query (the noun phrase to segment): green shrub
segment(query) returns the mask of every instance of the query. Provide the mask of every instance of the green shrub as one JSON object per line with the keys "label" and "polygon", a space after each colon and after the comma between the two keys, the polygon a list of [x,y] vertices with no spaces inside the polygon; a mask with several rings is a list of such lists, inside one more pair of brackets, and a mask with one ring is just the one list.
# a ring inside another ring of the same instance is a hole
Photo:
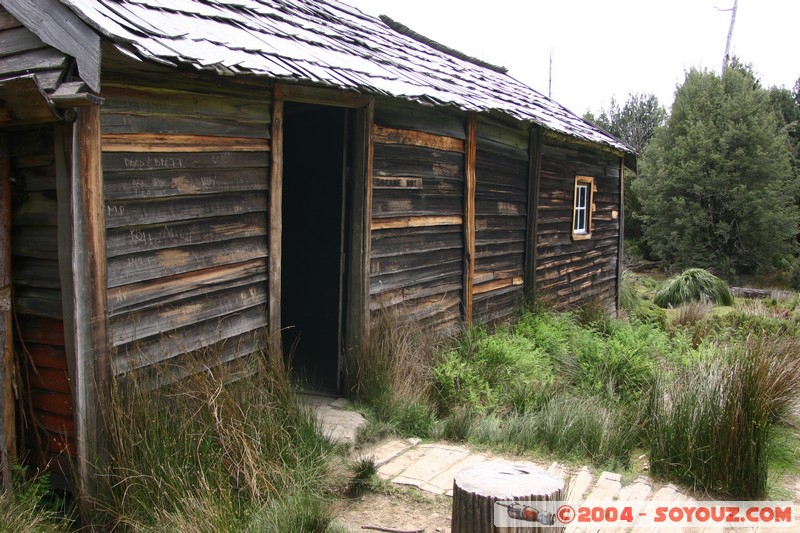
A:
{"label": "green shrub", "polygon": [[696,488],[744,499],[762,499],[766,490],[770,436],[776,423],[787,421],[796,407],[800,384],[800,340],[789,337],[751,337],[741,344],[727,350],[718,349],[706,351],[702,359],[678,372],[677,377],[661,376],[651,395],[647,417],[651,467],[653,474],[679,479]]}
{"label": "green shrub", "polygon": [[634,322],[645,324],[651,324],[663,329],[666,327],[667,321],[667,315],[664,309],[658,306],[652,300],[642,300],[637,310],[631,317]]}
{"label": "green shrub", "polygon": [[3,493],[0,488],[0,521],[3,531],[16,532],[23,532],[34,531],[44,533],[68,532],[72,530],[72,520],[62,515],[50,505],[48,500],[52,495],[47,476],[28,477],[25,468],[12,463],[11,468],[12,489],[10,493]]}
{"label": "green shrub", "polygon": [[446,415],[456,406],[463,406],[478,412],[506,411],[511,409],[522,411],[535,407],[547,393],[552,379],[552,367],[550,359],[528,338],[514,334],[506,329],[500,329],[490,336],[480,331],[471,331],[466,334],[467,340],[458,344],[455,348],[447,352],[434,370],[434,380],[439,412]]}
{"label": "green shrub", "polygon": [[732,305],[734,300],[726,282],[703,269],[697,268],[690,268],[667,281],[662,288],[658,291],[654,300],[656,304],[662,307],[675,307],[693,301],[704,301],[727,306]]}

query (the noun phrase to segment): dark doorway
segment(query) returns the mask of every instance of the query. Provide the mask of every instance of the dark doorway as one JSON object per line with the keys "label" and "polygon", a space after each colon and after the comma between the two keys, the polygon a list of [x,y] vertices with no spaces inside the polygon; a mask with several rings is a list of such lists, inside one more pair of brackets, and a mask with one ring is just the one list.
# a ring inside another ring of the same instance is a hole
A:
{"label": "dark doorway", "polygon": [[346,241],[344,228],[347,211],[346,177],[349,165],[350,112],[343,108],[293,103],[285,103],[282,208],[283,213],[281,283],[281,324],[284,350],[291,359],[294,378],[303,389],[333,393],[338,392],[340,384],[343,320],[345,305],[345,257]]}

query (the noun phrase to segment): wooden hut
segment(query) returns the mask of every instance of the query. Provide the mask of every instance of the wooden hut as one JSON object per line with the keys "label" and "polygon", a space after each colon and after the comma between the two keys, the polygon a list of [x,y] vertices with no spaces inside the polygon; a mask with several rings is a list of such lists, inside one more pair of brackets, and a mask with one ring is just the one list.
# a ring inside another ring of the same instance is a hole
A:
{"label": "wooden hut", "polygon": [[266,330],[273,346],[297,344],[295,366],[313,388],[340,391],[343,353],[364,343],[375,312],[401,306],[405,315],[441,331],[455,330],[466,321],[491,322],[510,317],[525,293],[547,293],[565,307],[595,298],[615,309],[621,265],[623,168],[634,159],[627,146],[497,68],[435,43],[387,18],[376,19],[335,0],[0,0],[0,248],[0,317],[3,456],[27,448],[35,465],[62,465],[64,449],[75,456],[80,474],[96,434],[98,398],[111,381],[168,360],[178,368],[185,353],[211,347],[227,363],[262,349]]}

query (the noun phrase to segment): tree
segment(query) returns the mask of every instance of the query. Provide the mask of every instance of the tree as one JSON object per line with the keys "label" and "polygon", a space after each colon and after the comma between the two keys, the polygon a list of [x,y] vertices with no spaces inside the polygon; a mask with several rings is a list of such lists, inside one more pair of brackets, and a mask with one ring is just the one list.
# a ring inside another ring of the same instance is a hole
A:
{"label": "tree", "polygon": [[761,88],[751,68],[734,59],[721,77],[713,72],[693,69],[688,72],[682,86],[678,88],[670,117],[664,127],[658,130],[640,160],[640,174],[634,188],[642,203],[641,219],[645,240],[655,255],[677,266],[713,267],[724,274],[751,272],[771,267],[796,249],[795,237],[798,231],[798,210],[794,201],[798,183],[792,173],[787,132],[770,102],[769,91]]}
{"label": "tree", "polygon": [[641,93],[637,94],[632,93],[621,108],[616,99],[612,97],[609,110],[602,109],[599,117],[595,118],[591,113],[587,113],[584,118],[598,125],[633,148],[637,153],[641,153],[652,137],[656,128],[664,123],[667,115],[666,111],[655,95]]}
{"label": "tree", "polygon": [[[609,110],[601,110],[600,116],[596,118],[589,112],[583,118],[598,125],[633,148],[637,153],[641,153],[649,142],[657,128],[663,124],[668,114],[655,95],[641,93],[637,94],[632,93],[621,108],[616,99],[612,97]],[[639,241],[642,236],[641,224],[638,216],[641,210],[640,202],[636,194],[633,184],[636,180],[636,174],[626,174],[624,197],[625,229],[625,237],[630,241]]]}

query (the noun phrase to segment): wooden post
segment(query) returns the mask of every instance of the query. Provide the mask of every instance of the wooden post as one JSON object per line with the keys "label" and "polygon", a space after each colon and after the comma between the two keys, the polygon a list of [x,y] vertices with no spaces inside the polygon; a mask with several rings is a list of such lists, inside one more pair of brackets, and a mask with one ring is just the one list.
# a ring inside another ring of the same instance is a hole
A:
{"label": "wooden post", "polygon": [[[453,486],[452,533],[493,533],[497,531],[519,532],[542,531],[559,531],[560,528],[551,528],[554,510],[548,503],[562,501],[565,495],[565,485],[562,479],[533,465],[498,462],[491,461],[478,464],[465,468],[455,476]],[[518,512],[526,511],[524,520],[510,512],[506,502],[520,502],[518,506],[511,504]],[[503,528],[496,528],[495,523],[503,524]],[[495,502],[505,502],[499,506]]]}
{"label": "wooden post", "polygon": [[12,488],[10,473],[10,462],[15,456],[15,400],[13,392],[14,358],[13,341],[11,271],[11,214],[10,157],[7,134],[3,133],[0,137],[0,254],[0,316],[0,476],[2,476],[2,493],[9,494]]}
{"label": "wooden post", "polygon": [[531,297],[535,294],[536,286],[537,240],[537,227],[542,149],[542,128],[535,125],[531,129],[530,137],[529,160],[528,198],[527,207],[527,230],[525,246],[525,261],[524,284],[526,296]]}
{"label": "wooden post", "polygon": [[473,296],[475,265],[476,243],[475,212],[476,178],[477,144],[477,115],[471,111],[468,115],[467,128],[467,136],[465,148],[465,169],[464,230],[465,242],[464,265],[464,305],[465,321],[467,325],[472,324],[473,312]]}
{"label": "wooden post", "polygon": [[619,316],[620,307],[621,287],[624,268],[624,181],[625,157],[620,157],[619,196],[619,231],[618,246],[617,269],[617,286],[615,302],[615,313]]}
{"label": "wooden post", "polygon": [[283,361],[281,333],[281,282],[282,252],[282,189],[283,167],[283,125],[284,103],[280,86],[275,85],[273,97],[271,163],[271,170],[269,192],[269,271],[268,275],[269,311],[269,347],[273,364]]}
{"label": "wooden post", "polygon": [[369,285],[370,281],[372,198],[374,103],[371,99],[367,107],[356,109],[355,118],[353,146],[354,150],[352,187],[353,197],[351,213],[349,262],[348,269],[348,293],[346,347],[349,351],[367,349],[369,341],[370,313]]}
{"label": "wooden post", "polygon": [[80,505],[85,520],[92,520],[92,496],[98,489],[96,471],[105,461],[107,448],[101,406],[107,406],[111,375],[110,356],[107,334],[107,280],[105,234],[105,205],[103,192],[100,131],[100,110],[98,106],[77,108],[77,119],[73,126],[70,199],[71,227],[71,249],[67,253],[71,269],[69,292],[63,294],[62,298],[71,298],[72,313],[70,334],[73,342],[75,379],[72,384],[77,441],[77,463]]}

